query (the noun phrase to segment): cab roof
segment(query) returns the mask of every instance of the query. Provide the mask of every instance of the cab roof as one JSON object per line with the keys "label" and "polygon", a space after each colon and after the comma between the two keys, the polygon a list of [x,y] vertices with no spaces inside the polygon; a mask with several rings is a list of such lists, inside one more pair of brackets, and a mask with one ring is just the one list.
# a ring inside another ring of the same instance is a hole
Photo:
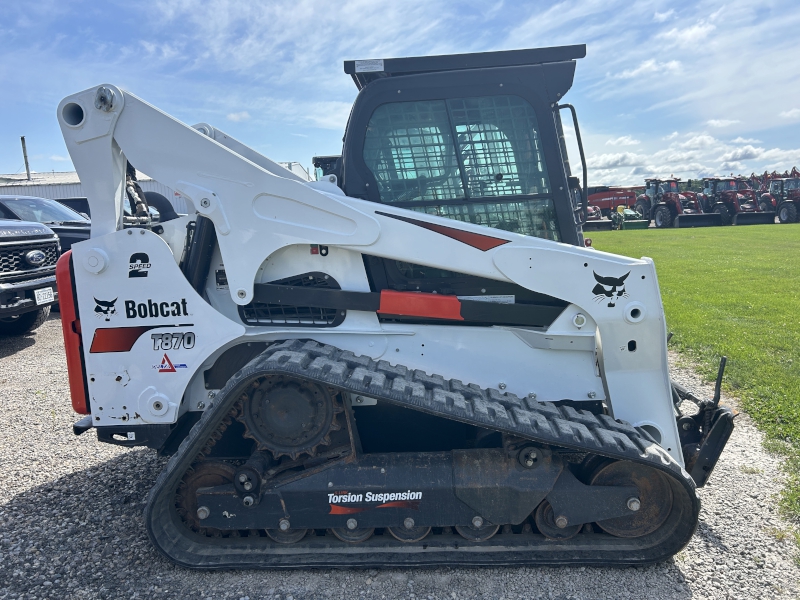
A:
{"label": "cab roof", "polygon": [[344,72],[352,77],[359,91],[375,80],[387,77],[395,77],[426,73],[531,65],[572,61],[586,56],[586,44],[577,45],[489,52],[431,56],[360,60],[352,60],[344,61]]}

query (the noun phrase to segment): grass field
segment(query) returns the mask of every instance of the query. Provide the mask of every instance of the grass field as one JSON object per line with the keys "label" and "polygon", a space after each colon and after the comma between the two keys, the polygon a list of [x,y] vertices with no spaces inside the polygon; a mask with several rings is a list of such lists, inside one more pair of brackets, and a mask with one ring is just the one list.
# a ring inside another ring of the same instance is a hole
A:
{"label": "grass field", "polygon": [[648,256],[655,260],[669,331],[675,332],[670,346],[689,356],[698,364],[703,375],[709,379],[715,378],[720,356],[727,355],[726,387],[743,401],[743,406],[768,436],[770,449],[786,453],[790,481],[782,499],[783,508],[796,518],[800,516],[800,225],[761,225],[753,226],[666,230],[639,230],[590,233],[596,249],[634,257]]}

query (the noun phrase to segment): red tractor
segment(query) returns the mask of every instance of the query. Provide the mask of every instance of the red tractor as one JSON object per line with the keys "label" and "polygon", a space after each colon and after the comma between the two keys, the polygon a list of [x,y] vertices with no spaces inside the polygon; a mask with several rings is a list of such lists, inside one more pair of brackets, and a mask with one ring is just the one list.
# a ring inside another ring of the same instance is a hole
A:
{"label": "red tractor", "polygon": [[712,214],[705,214],[695,192],[679,192],[679,179],[675,178],[646,180],[645,192],[637,198],[634,209],[644,219],[655,222],[656,228],[712,226],[720,224],[720,217]]}
{"label": "red tractor", "polygon": [[759,204],[759,200],[757,192],[751,188],[744,179],[733,177],[711,177],[703,179],[703,191],[696,195],[705,213],[719,213],[723,225],[765,224],[774,223],[775,212],[764,212]]}
{"label": "red tractor", "polygon": [[800,177],[793,177],[791,178],[782,178],[772,179],[769,183],[769,187],[767,192],[761,195],[760,204],[762,210],[766,210],[777,213],[780,223],[793,223],[798,222],[798,216],[800,213]]}

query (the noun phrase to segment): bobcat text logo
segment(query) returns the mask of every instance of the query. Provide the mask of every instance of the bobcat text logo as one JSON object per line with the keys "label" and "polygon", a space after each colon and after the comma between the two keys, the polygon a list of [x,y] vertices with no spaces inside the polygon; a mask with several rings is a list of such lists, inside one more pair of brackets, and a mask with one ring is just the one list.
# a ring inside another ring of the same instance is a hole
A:
{"label": "bobcat text logo", "polygon": [[94,312],[98,318],[104,318],[105,321],[110,321],[110,317],[116,313],[115,304],[117,297],[113,300],[109,301],[99,300],[96,298],[94,298],[96,305]]}
{"label": "bobcat text logo", "polygon": [[157,302],[148,299],[146,302],[138,303],[132,300],[125,300],[125,311],[127,319],[152,317],[151,318],[175,316],[188,316],[187,299],[182,299],[181,301],[167,302]]}
{"label": "bobcat text logo", "polygon": [[128,278],[139,278],[148,276],[148,271],[152,265],[151,264],[149,257],[146,253],[135,253],[130,256],[129,263],[129,271]]}
{"label": "bobcat text logo", "polygon": [[159,364],[153,365],[153,369],[155,369],[160,373],[172,373],[176,372],[176,369],[186,369],[187,365],[184,363],[173,363],[165,353],[163,356],[162,362]]}
{"label": "bobcat text logo", "polygon": [[617,278],[613,277],[603,277],[594,272],[594,277],[597,282],[592,291],[595,295],[594,300],[599,303],[608,299],[607,307],[614,307],[618,297],[628,297],[624,283],[626,279],[630,274],[630,271],[622,276]]}

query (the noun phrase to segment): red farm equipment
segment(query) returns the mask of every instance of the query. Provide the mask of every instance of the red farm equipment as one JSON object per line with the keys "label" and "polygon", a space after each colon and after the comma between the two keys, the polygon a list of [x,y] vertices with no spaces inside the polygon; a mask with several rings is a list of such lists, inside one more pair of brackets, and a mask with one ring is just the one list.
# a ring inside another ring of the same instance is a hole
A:
{"label": "red farm equipment", "polygon": [[719,214],[723,225],[731,225],[766,224],[774,223],[775,213],[771,211],[766,213],[759,204],[759,198],[757,192],[751,188],[743,178],[729,177],[712,177],[703,179],[703,191],[696,195],[704,212]]}
{"label": "red farm equipment", "polygon": [[771,179],[766,191],[761,195],[760,204],[762,210],[766,210],[777,213],[778,218],[780,223],[796,223],[800,214],[800,177],[782,178]]}
{"label": "red farm equipment", "polygon": [[679,192],[679,179],[675,178],[667,179],[647,179],[644,192],[636,200],[635,209],[644,219],[654,222],[657,228],[680,227],[694,227],[715,226],[721,224],[721,216],[705,212],[701,206],[698,196],[693,192]]}
{"label": "red farm equipment", "polygon": [[631,208],[635,205],[637,195],[636,188],[622,187],[596,186],[587,188],[589,205],[599,208],[603,217],[610,218],[612,213],[616,212],[618,207]]}

